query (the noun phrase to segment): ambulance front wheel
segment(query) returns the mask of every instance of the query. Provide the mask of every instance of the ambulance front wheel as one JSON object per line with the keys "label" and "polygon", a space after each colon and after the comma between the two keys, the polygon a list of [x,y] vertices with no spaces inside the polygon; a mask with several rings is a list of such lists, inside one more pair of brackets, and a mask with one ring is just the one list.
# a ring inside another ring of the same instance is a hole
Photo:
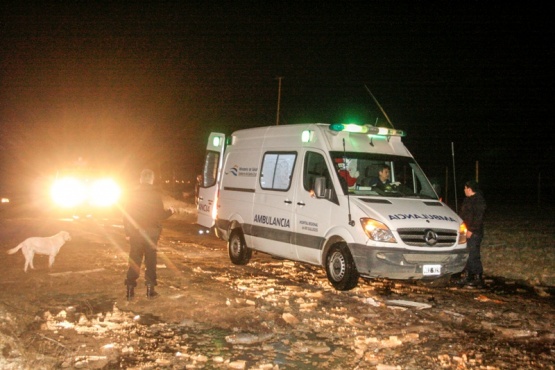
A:
{"label": "ambulance front wheel", "polygon": [[252,255],[252,250],[246,246],[243,234],[240,230],[234,230],[231,234],[228,243],[228,251],[230,259],[233,264],[240,265],[245,265],[249,262]]}
{"label": "ambulance front wheel", "polygon": [[343,291],[350,290],[357,286],[359,277],[354,261],[348,247],[345,243],[339,243],[332,246],[326,257],[326,262],[325,266],[327,277],[333,287],[338,290]]}

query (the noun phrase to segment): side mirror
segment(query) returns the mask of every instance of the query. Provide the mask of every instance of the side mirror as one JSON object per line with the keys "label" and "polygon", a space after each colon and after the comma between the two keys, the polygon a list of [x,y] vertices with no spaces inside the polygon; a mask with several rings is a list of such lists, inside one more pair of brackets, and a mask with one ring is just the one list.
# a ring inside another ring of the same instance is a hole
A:
{"label": "side mirror", "polygon": [[315,197],[318,198],[325,198],[326,192],[326,178],[324,177],[317,177],[315,180],[314,185],[314,189]]}

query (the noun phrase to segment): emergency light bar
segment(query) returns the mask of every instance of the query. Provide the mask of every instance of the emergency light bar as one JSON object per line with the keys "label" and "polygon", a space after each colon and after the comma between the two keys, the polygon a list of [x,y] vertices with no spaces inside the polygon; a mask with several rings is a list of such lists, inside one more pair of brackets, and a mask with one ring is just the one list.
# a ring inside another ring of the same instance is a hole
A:
{"label": "emergency light bar", "polygon": [[335,123],[329,125],[329,129],[333,131],[342,132],[340,131],[355,133],[360,133],[373,135],[388,136],[399,136],[403,137],[406,135],[404,131],[382,127],[377,127],[368,125],[348,124]]}

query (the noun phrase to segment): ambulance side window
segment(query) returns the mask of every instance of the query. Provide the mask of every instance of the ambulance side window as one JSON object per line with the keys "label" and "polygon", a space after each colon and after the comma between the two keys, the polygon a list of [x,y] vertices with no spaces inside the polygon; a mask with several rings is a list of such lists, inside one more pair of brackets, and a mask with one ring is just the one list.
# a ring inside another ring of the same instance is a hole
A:
{"label": "ambulance side window", "polygon": [[260,185],[262,189],[286,191],[290,189],[293,170],[297,155],[297,153],[286,152],[280,153],[272,152],[274,153],[266,153],[263,158],[262,165],[262,170],[260,178]]}
{"label": "ambulance side window", "polygon": [[334,203],[339,204],[336,193],[333,186],[330,173],[323,155],[315,152],[307,151],[305,156],[302,176],[303,188],[312,194],[317,198],[321,198],[312,191],[316,190],[314,186],[317,178],[325,177],[325,193],[323,198]]}
{"label": "ambulance side window", "polygon": [[201,187],[210,187],[215,185],[217,179],[217,175],[220,152],[208,151],[206,154],[205,162],[203,170],[203,177]]}
{"label": "ambulance side window", "polygon": [[324,158],[321,154],[313,152],[307,152],[305,158],[303,174],[303,186],[306,191],[314,190],[314,183],[316,178],[322,176],[326,177],[326,186],[329,187],[331,186],[331,180],[329,172]]}

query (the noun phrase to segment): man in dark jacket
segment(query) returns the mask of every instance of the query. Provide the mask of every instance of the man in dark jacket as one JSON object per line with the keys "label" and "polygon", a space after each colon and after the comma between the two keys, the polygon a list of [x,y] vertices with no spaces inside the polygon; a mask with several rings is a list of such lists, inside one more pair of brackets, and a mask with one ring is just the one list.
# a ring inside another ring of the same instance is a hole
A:
{"label": "man in dark jacket", "polygon": [[134,296],[134,290],[140,271],[143,258],[145,265],[145,282],[147,289],[147,297],[152,299],[159,295],[154,288],[157,284],[156,266],[157,262],[157,245],[162,229],[160,222],[173,214],[173,209],[164,210],[161,194],[154,187],[154,172],[149,169],[143,169],[140,175],[140,184],[130,195],[124,208],[124,225],[126,236],[130,243],[129,266],[125,283],[127,287],[127,299],[131,300]]}
{"label": "man in dark jacket", "polygon": [[466,280],[462,282],[465,285],[483,287],[483,268],[481,260],[480,246],[484,235],[484,216],[486,208],[486,203],[476,181],[470,180],[465,183],[464,189],[466,197],[463,202],[460,215],[467,227],[467,244],[469,251],[469,258],[466,265],[467,275]]}

